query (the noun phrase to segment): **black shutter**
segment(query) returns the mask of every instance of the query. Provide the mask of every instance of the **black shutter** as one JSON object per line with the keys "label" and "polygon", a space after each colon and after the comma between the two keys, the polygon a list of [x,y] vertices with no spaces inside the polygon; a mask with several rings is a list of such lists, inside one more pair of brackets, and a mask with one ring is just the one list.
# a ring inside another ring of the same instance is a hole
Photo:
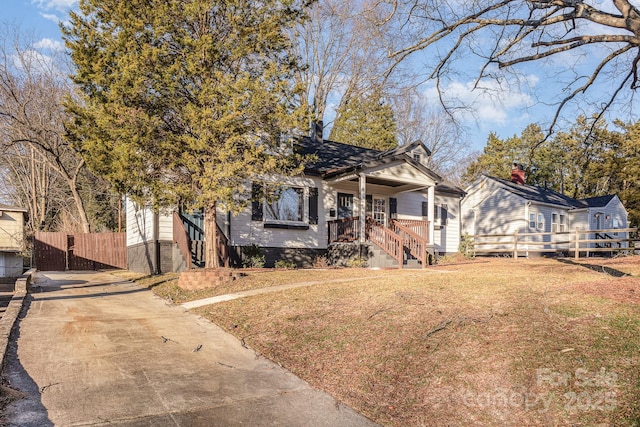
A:
{"label": "black shutter", "polygon": [[448,211],[448,206],[443,204],[442,206],[441,204],[441,225],[447,225]]}
{"label": "black shutter", "polygon": [[428,213],[428,203],[429,202],[425,201],[423,202],[422,203],[422,216],[426,218],[428,218],[429,214]]}
{"label": "black shutter", "polygon": [[366,195],[366,216],[369,217],[373,217],[373,199],[372,195]]}
{"label": "black shutter", "polygon": [[311,187],[309,190],[309,224],[318,224],[318,188]]}
{"label": "black shutter", "polygon": [[395,198],[389,198],[389,218],[392,219],[396,219],[397,217],[397,199]]}
{"label": "black shutter", "polygon": [[262,189],[261,185],[253,182],[252,187],[252,221],[263,221],[263,202],[261,193]]}

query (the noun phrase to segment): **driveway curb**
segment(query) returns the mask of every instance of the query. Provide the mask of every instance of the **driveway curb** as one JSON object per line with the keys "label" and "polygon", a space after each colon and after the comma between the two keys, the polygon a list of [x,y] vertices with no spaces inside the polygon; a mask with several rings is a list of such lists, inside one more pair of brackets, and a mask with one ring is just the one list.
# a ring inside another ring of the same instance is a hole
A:
{"label": "driveway curb", "polygon": [[0,320],[0,349],[2,357],[1,365],[3,369],[13,327],[23,307],[28,291],[32,276],[36,271],[36,269],[30,269],[15,281],[14,293],[4,314]]}

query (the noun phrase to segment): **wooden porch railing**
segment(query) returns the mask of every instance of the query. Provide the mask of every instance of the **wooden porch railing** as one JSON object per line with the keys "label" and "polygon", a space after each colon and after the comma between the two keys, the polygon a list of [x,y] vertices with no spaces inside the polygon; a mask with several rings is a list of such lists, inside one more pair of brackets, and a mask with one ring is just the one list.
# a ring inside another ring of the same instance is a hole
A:
{"label": "wooden porch railing", "polygon": [[411,254],[421,262],[422,268],[426,268],[428,259],[427,248],[427,240],[426,240],[411,229],[402,224],[400,220],[391,220],[389,224],[390,228],[402,239],[403,246],[407,248]]}
{"label": "wooden porch railing", "polygon": [[404,255],[403,242],[400,236],[399,236],[389,228],[385,227],[374,220],[368,217],[366,223],[367,238],[377,245],[392,257],[398,261],[399,268],[403,268]]}
{"label": "wooden porch railing", "polygon": [[[194,263],[194,257],[197,256],[196,252],[183,221],[183,218],[176,212],[173,213],[173,238],[183,256],[186,261],[187,269],[191,269]],[[227,237],[219,226],[217,224],[217,244],[220,264],[229,267],[229,242]],[[197,242],[201,242],[203,255],[206,247],[206,242],[202,241],[194,241]]]}
{"label": "wooden porch railing", "polygon": [[181,217],[177,212],[173,212],[173,238],[174,242],[178,247],[185,260],[187,270],[190,270],[192,266],[191,242],[188,234]]}
{"label": "wooden porch railing", "polygon": [[229,242],[227,237],[219,226],[216,223],[217,229],[217,242],[219,258],[221,264],[228,268],[229,266]]}
{"label": "wooden porch railing", "polygon": [[429,236],[429,221],[419,220],[398,219],[394,219],[393,221],[407,229],[411,230],[412,232],[420,237],[428,243],[430,241]]}
{"label": "wooden porch railing", "polygon": [[328,243],[341,242],[351,242],[359,240],[359,216],[352,217],[333,220],[328,222]]}

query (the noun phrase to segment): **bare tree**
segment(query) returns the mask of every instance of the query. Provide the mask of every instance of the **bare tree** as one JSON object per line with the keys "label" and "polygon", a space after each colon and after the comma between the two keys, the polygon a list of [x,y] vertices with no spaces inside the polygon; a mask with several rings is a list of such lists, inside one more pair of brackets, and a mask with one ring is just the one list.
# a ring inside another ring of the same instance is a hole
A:
{"label": "bare tree", "polygon": [[407,144],[417,140],[422,141],[432,153],[428,161],[428,166],[438,172],[443,173],[456,167],[458,163],[467,153],[468,145],[464,137],[464,132],[456,122],[447,114],[429,105],[426,99],[413,91],[406,91],[401,95],[394,97],[393,102],[397,124],[398,138],[400,144]]}
{"label": "bare tree", "polygon": [[365,93],[383,89],[389,84],[389,78],[384,73],[392,64],[377,29],[371,28],[370,23],[377,9],[367,7],[368,2],[332,0],[320,0],[311,7],[308,20],[293,32],[295,52],[307,66],[298,75],[298,80],[304,89],[305,101],[311,103],[311,120],[324,120],[325,113],[329,104],[333,104],[336,111],[351,98]]}
{"label": "bare tree", "polygon": [[[538,69],[548,66],[549,76],[564,85],[557,94],[546,101],[553,104],[555,113],[549,122],[548,132],[553,131],[562,113],[571,106],[589,117],[596,112],[595,121],[616,102],[631,110],[633,96],[640,83],[638,64],[640,60],[640,11],[628,0],[609,0],[594,2],[575,0],[472,0],[468,1],[446,0],[390,0],[377,3],[376,7],[387,16],[376,24],[393,28],[394,37],[389,42],[390,55],[396,62],[390,70],[405,63],[418,52],[426,53],[430,59],[428,78],[435,80],[443,103],[450,108],[443,91],[445,83],[456,73],[474,69],[475,87],[481,89],[487,78],[502,85],[509,78],[521,78],[520,82],[526,82],[523,64],[536,64]],[[603,92],[595,91],[600,84],[605,85]]]}
{"label": "bare tree", "polygon": [[[85,161],[65,138],[64,122],[67,118],[63,105],[64,99],[72,94],[70,82],[61,68],[64,64],[54,51],[50,56],[43,55],[30,43],[24,42],[18,30],[5,25],[0,28],[0,144],[6,152],[12,155],[9,165],[15,173],[29,173],[31,177],[29,188],[25,189],[25,183],[14,181],[15,187],[31,194],[29,208],[33,210],[33,222],[42,222],[46,209],[41,198],[45,196],[41,189],[40,196],[36,195],[37,183],[48,188],[46,180],[51,176],[50,171],[54,171],[64,182],[75,206],[75,215],[83,232],[90,232],[90,226],[80,188],[79,180],[85,167]],[[46,164],[47,168],[40,167],[39,172],[35,165],[36,158]],[[21,162],[31,162],[28,167]]]}

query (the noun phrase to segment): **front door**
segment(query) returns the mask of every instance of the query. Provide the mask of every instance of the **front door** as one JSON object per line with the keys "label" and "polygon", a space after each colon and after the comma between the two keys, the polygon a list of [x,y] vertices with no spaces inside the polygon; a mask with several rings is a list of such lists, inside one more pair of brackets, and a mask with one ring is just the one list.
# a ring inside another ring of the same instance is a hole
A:
{"label": "front door", "polygon": [[373,219],[377,222],[382,225],[386,225],[386,199],[373,196]]}
{"label": "front door", "polygon": [[339,193],[337,194],[338,204],[338,219],[349,218],[353,217],[353,194]]}

